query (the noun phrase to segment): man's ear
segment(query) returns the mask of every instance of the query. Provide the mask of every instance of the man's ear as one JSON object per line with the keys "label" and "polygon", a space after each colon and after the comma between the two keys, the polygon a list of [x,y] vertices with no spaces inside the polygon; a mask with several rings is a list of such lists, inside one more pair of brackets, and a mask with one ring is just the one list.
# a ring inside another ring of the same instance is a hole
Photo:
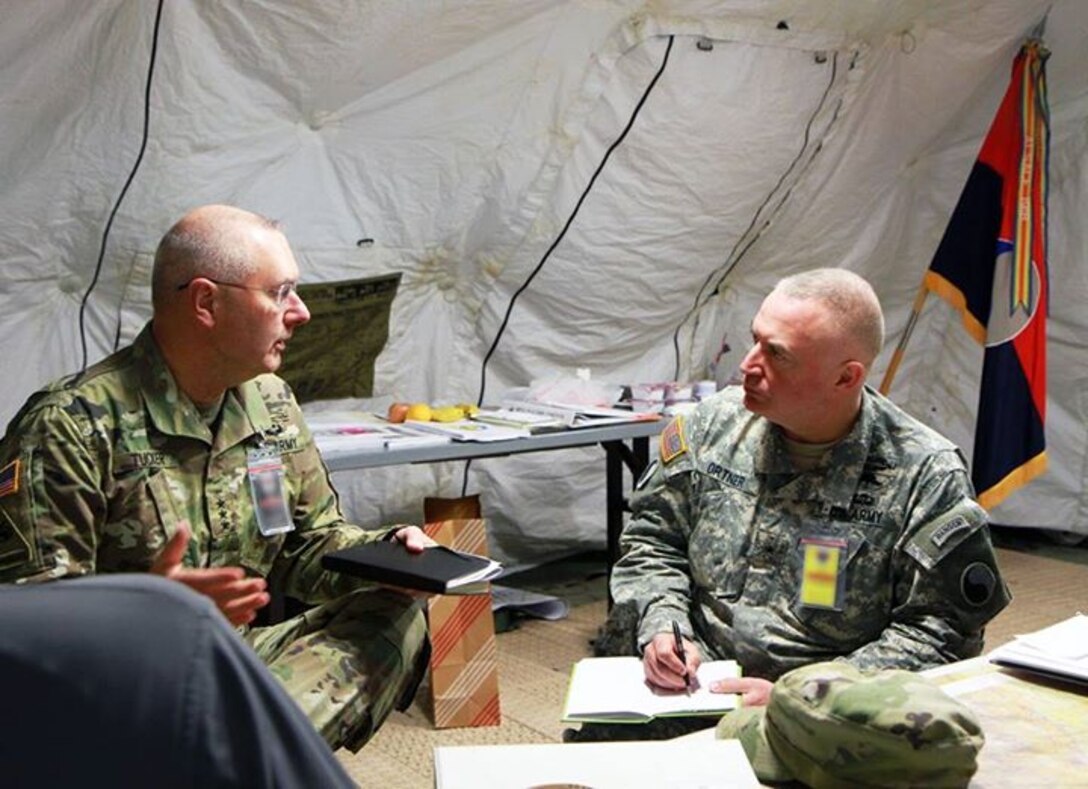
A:
{"label": "man's ear", "polygon": [[218,304],[216,300],[216,289],[213,283],[194,280],[187,289],[191,308],[196,319],[201,325],[210,328],[215,327],[217,316]]}
{"label": "man's ear", "polygon": [[851,360],[844,363],[840,371],[839,377],[836,382],[836,385],[845,389],[854,389],[863,385],[866,378],[866,366],[860,362],[855,360]]}

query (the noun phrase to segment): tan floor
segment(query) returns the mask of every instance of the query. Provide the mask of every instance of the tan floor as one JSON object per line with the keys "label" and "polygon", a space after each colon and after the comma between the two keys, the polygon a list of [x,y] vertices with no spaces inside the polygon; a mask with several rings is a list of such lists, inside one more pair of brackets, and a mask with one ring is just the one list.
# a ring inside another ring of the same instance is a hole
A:
{"label": "tan floor", "polygon": [[[394,713],[376,737],[357,755],[341,750],[337,755],[359,786],[398,789],[429,789],[434,786],[432,755],[434,746],[472,744],[559,742],[564,725],[558,720],[572,662],[590,653],[589,643],[606,612],[604,578],[599,577],[541,590],[564,597],[571,605],[569,618],[556,622],[524,621],[518,629],[497,636],[503,725],[488,728],[434,730],[426,708],[427,688],[422,689],[414,706],[406,713]],[[1014,595],[1014,601],[988,626],[987,649],[996,647],[1020,633],[1028,632],[1088,609],[1088,548],[1068,549],[1080,562],[1063,561],[1046,555],[1056,551],[1030,552],[999,549],[1002,571]]]}

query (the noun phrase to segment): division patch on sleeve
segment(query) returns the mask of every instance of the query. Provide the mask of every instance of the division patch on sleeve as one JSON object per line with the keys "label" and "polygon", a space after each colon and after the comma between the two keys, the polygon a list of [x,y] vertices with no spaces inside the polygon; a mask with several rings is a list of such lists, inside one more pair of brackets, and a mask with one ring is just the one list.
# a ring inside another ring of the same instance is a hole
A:
{"label": "division patch on sleeve", "polygon": [[684,436],[683,427],[683,416],[677,416],[665,429],[660,436],[659,456],[662,463],[667,465],[676,458],[684,454],[688,450]]}
{"label": "division patch on sleeve", "polygon": [[0,498],[18,492],[20,481],[20,468],[21,464],[19,459],[15,459],[0,470]]}

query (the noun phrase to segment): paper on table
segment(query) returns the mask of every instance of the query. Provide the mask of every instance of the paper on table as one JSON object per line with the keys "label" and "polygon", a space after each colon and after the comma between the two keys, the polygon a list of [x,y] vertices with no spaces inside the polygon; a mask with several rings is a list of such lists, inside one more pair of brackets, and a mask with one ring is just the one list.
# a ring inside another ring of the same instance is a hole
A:
{"label": "paper on table", "polygon": [[438,445],[449,442],[449,437],[421,431],[402,424],[393,424],[369,412],[324,412],[307,417],[307,423],[319,451],[326,455],[337,452],[363,449],[404,448],[411,446]]}
{"label": "paper on table", "polygon": [[524,410],[504,408],[490,408],[481,410],[472,416],[473,420],[490,424],[527,430],[532,434],[565,429],[568,425],[568,421],[565,416],[538,413]]}
{"label": "paper on table", "polygon": [[990,661],[1002,665],[1053,675],[1080,682],[1088,682],[1088,616],[1079,613],[1073,617],[1038,631],[1017,637],[1012,641],[992,651],[989,655]]}
{"label": "paper on table", "polygon": [[695,689],[689,693],[681,691],[669,693],[653,689],[646,682],[641,659],[637,657],[593,657],[579,660],[573,668],[562,719],[569,722],[621,722],[640,723],[661,716],[719,715],[738,706],[738,695],[709,692],[710,684],[717,680],[741,676],[736,660],[711,661],[701,664],[695,679]]}
{"label": "paper on table", "polygon": [[410,420],[406,424],[417,430],[444,436],[455,441],[488,442],[530,437],[530,432],[526,429],[502,426],[467,419],[443,423],[414,421]]}
{"label": "paper on table", "polygon": [[508,399],[503,401],[501,408],[516,412],[520,411],[554,417],[562,420],[566,427],[570,429],[597,427],[643,421],[655,421],[661,419],[659,414],[648,412],[634,412],[629,410],[605,407],[578,405],[552,402],[521,401]]}
{"label": "paper on table", "polygon": [[1042,651],[1059,658],[1076,659],[1088,657],[1088,616],[1077,614],[1076,616],[1029,634],[1017,636],[1017,641],[1023,644]]}
{"label": "paper on table", "polygon": [[307,417],[307,425],[320,451],[327,451],[349,445],[354,448],[382,447],[387,436],[387,423],[380,422],[372,415],[361,412],[349,413],[339,413],[319,414]]}

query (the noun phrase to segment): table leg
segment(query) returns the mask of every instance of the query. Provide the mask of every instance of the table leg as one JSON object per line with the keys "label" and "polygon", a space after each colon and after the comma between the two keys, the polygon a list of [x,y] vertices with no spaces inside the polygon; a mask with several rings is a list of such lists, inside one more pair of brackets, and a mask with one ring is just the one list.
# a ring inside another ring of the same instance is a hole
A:
{"label": "table leg", "polygon": [[[623,476],[623,467],[626,466],[631,473],[633,482],[637,480],[648,464],[649,442],[647,437],[633,438],[631,448],[621,441],[612,441],[601,443],[606,451],[606,517],[607,567],[609,581],[613,564],[619,559],[620,551],[619,542],[623,527],[624,512],[629,511],[624,489]],[[609,585],[608,604],[610,609],[613,602]]]}

